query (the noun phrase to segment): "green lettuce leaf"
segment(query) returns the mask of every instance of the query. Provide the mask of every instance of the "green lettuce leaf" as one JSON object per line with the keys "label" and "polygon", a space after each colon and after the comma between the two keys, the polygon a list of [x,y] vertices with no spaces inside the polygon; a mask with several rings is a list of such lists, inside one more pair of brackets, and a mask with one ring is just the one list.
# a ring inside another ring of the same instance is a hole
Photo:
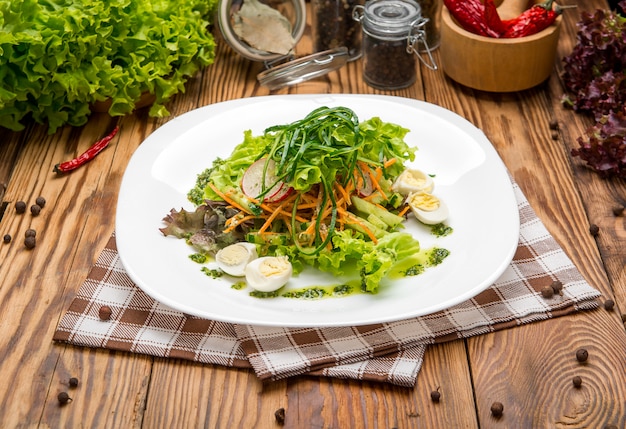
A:
{"label": "green lettuce leaf", "polygon": [[215,56],[215,41],[210,31],[217,0],[45,0],[0,0],[0,126],[14,130],[22,130],[27,119],[47,125],[51,134],[64,125],[80,126],[86,123],[95,102],[110,100],[109,115],[118,116],[132,112],[141,96],[146,93],[153,94],[156,100],[148,113],[153,116],[165,116],[169,114],[164,104],[175,94],[183,92],[185,81],[203,67],[212,64]]}
{"label": "green lettuce leaf", "polygon": [[363,238],[360,234],[350,230],[336,231],[332,237],[332,250],[325,249],[314,257],[308,257],[289,250],[284,246],[277,251],[281,254],[291,256],[290,260],[298,260],[306,264],[316,267],[322,271],[339,276],[345,275],[355,271],[360,275],[362,290],[371,293],[377,293],[381,282],[394,267],[398,263],[408,257],[415,256],[420,250],[420,244],[411,234],[402,232],[395,232],[384,235],[376,244]]}

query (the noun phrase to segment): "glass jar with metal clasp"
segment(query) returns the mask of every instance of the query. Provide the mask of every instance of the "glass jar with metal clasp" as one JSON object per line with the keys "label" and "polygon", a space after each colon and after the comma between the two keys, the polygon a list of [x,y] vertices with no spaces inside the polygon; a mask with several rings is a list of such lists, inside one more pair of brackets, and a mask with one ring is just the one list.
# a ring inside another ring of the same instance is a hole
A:
{"label": "glass jar with metal clasp", "polygon": [[[437,67],[426,41],[425,26],[428,20],[422,17],[420,5],[412,0],[369,0],[362,6],[354,7],[353,19],[361,22],[363,37],[363,78],[367,84],[378,89],[393,90],[408,87],[415,82],[417,74],[416,65],[418,59],[430,69],[435,71]],[[416,47],[418,43],[427,47],[425,51],[429,61],[425,60]]]}
{"label": "glass jar with metal clasp", "polygon": [[252,61],[262,62],[266,68],[256,76],[260,84],[274,90],[299,83],[328,73],[345,65],[350,56],[347,48],[342,46],[297,58],[295,51],[296,45],[304,33],[306,25],[306,0],[219,0],[217,17],[219,27],[224,39],[231,48],[240,55]]}

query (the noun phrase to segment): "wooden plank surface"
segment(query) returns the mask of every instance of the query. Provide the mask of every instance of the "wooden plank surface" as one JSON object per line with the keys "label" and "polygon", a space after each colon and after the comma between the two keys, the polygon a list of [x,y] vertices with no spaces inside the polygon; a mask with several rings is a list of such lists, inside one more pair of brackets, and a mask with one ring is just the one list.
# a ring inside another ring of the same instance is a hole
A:
{"label": "wooden plank surface", "polygon": [[[582,166],[569,152],[591,121],[561,106],[560,60],[550,80],[537,88],[513,94],[486,94],[461,87],[441,73],[421,68],[416,85],[396,92],[373,90],[361,80],[361,61],[350,63],[338,72],[276,93],[350,93],[389,94],[429,101],[460,114],[485,132],[544,223],[589,282],[617,304],[614,311],[596,310],[428,348],[416,387],[410,389],[374,383],[303,377],[274,382],[260,382],[253,372],[133,354],[55,344],[50,341],[57,322],[113,230],[117,194],[124,169],[133,152],[152,131],[173,118],[194,108],[226,100],[270,94],[254,78],[263,66],[243,60],[220,41],[216,63],[188,83],[186,93],[180,95],[168,106],[173,116],[162,119],[149,118],[145,109],[118,120],[122,130],[117,140],[88,166],[60,178],[51,173],[54,165],[83,151],[117,121],[104,114],[95,114],[84,128],[64,128],[49,136],[45,127],[34,126],[17,133],[0,130],[0,186],[4,212],[0,224],[0,233],[14,236],[12,244],[0,246],[0,367],[7,384],[0,392],[0,427],[14,428],[111,427],[138,428],[173,427],[276,428],[275,410],[285,409],[285,428],[420,428],[424,427],[485,428],[603,427],[610,424],[626,428],[626,334],[620,315],[626,311],[626,218],[612,215],[613,206],[626,204],[625,181],[602,179]],[[40,216],[16,215],[12,204],[21,199],[29,205],[40,195],[48,201]],[[558,57],[566,56],[575,42],[575,18],[564,19]],[[28,251],[22,244],[25,229],[37,229],[37,248]],[[606,5],[602,0],[583,0],[571,15]],[[504,403],[504,417],[495,420],[488,409],[494,400]],[[584,366],[575,360],[575,351],[583,346],[589,351],[590,359]],[[59,407],[56,395],[68,390],[74,401]],[[556,119],[560,125],[559,138],[553,141],[549,124]],[[311,51],[308,33],[299,48],[302,55]],[[584,380],[581,389],[574,388],[571,379],[578,374]],[[441,402],[431,402],[430,391],[440,389]],[[66,386],[71,376],[81,380],[76,390]],[[588,233],[592,222],[601,228],[597,238]]]}

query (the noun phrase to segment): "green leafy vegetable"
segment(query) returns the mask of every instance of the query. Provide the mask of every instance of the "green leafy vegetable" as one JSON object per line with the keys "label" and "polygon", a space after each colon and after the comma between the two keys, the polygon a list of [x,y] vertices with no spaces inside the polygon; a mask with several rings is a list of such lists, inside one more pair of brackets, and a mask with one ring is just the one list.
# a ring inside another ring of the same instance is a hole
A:
{"label": "green leafy vegetable", "polygon": [[147,93],[154,95],[155,100],[150,110],[150,116],[162,117],[169,114],[164,105],[173,95],[183,91],[187,79],[203,67],[213,63],[215,52],[215,44],[210,28],[217,0],[22,0],[0,0],[0,126],[14,130],[23,130],[25,120],[32,118],[36,123],[48,124],[50,134],[63,125],[79,126],[86,123],[94,102],[111,100],[109,115],[118,116],[132,112],[141,96]]}
{"label": "green leafy vegetable", "polygon": [[351,234],[347,229],[333,235],[333,251],[323,250],[318,256],[316,264],[320,270],[339,275],[345,274],[345,269],[354,267],[360,274],[362,291],[376,293],[383,278],[388,274],[395,264],[410,256],[417,254],[420,250],[419,242],[408,233],[394,232],[386,234],[375,244],[370,241],[365,240],[359,235]]}
{"label": "green leafy vegetable", "polygon": [[[404,169],[404,162],[414,159],[416,148],[409,147],[404,139],[408,130],[396,124],[384,122],[376,117],[361,122],[351,109],[344,107],[320,107],[302,119],[288,124],[269,127],[261,136],[255,136],[249,131],[244,132],[243,142],[235,147],[229,158],[216,160],[212,166],[198,175],[196,185],[187,195],[195,205],[225,200],[242,208],[241,217],[261,221],[254,227],[247,225],[246,241],[256,244],[261,255],[288,256],[295,273],[301,272],[306,264],[333,274],[359,273],[362,291],[376,294],[380,283],[400,261],[420,251],[420,244],[410,234],[396,231],[403,227],[404,216],[394,213],[404,198],[391,189],[392,182]],[[266,222],[241,189],[242,178],[251,165],[262,159],[273,160],[274,170],[271,175],[295,190],[288,219],[272,224],[271,231],[262,232],[260,225]],[[367,197],[348,195],[346,189],[357,192],[359,180],[368,176],[372,182]],[[314,199],[316,208],[310,202],[300,205],[301,198]],[[228,230],[237,232],[240,228],[229,226]],[[338,193],[337,186],[344,190]]]}

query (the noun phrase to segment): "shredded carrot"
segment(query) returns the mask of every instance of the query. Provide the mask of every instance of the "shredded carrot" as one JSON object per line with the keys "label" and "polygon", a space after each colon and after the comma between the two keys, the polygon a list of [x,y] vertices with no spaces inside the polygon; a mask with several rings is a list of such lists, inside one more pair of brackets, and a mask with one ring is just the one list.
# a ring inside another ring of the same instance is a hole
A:
{"label": "shredded carrot", "polygon": [[240,212],[229,218],[225,221],[225,225],[227,226],[233,223],[237,223],[237,225],[240,221],[245,215],[243,212]]}
{"label": "shredded carrot", "polygon": [[209,185],[213,191],[225,201],[229,204],[238,209],[246,213],[251,214],[251,213],[248,209],[243,207],[240,205],[226,194],[217,189],[217,188],[214,184],[210,182]]}
{"label": "shredded carrot", "polygon": [[227,233],[230,232],[245,221],[253,219],[258,218],[258,216],[252,215],[239,216],[239,214],[238,214],[234,216],[233,216],[225,221],[225,225],[228,227],[223,230]]}
{"label": "shredded carrot", "polygon": [[291,212],[288,211],[284,209],[286,205],[282,204],[281,205],[274,207],[270,206],[266,204],[261,204],[260,207],[264,210],[269,213],[273,213],[278,212],[283,215],[291,215]]}
{"label": "shredded carrot", "polygon": [[272,222],[281,214],[283,205],[280,205],[277,209],[273,211],[259,230],[258,233],[263,233],[270,227]]}
{"label": "shredded carrot", "polygon": [[318,204],[317,202],[310,202],[306,203],[302,203],[298,204],[298,209],[300,210],[304,210],[309,209],[316,208]]}
{"label": "shredded carrot", "polygon": [[376,181],[380,181],[382,179],[383,175],[383,171],[381,167],[377,167],[374,172]]}
{"label": "shredded carrot", "polygon": [[373,192],[369,195],[361,198],[367,201],[372,202],[372,200],[377,199],[375,198],[381,197],[382,199],[380,192],[378,191],[374,191],[376,192]]}
{"label": "shredded carrot", "polygon": [[344,200],[349,201],[350,199],[349,195],[346,189],[341,185],[337,182],[335,182],[334,186],[336,191],[338,191],[342,196]]}
{"label": "shredded carrot", "polygon": [[399,216],[403,216],[407,213],[410,208],[409,204],[405,204],[405,205],[400,211],[398,214]]}
{"label": "shredded carrot", "polygon": [[345,190],[348,195],[351,195],[355,189],[355,184],[353,179],[351,180],[349,180],[344,187]]}
{"label": "shredded carrot", "polygon": [[303,232],[310,235],[312,235],[315,229],[317,217],[311,219],[309,225],[305,231]]}
{"label": "shredded carrot", "polygon": [[397,162],[397,158],[394,157],[386,161],[385,162],[383,165],[384,169],[389,168],[389,167]]}

